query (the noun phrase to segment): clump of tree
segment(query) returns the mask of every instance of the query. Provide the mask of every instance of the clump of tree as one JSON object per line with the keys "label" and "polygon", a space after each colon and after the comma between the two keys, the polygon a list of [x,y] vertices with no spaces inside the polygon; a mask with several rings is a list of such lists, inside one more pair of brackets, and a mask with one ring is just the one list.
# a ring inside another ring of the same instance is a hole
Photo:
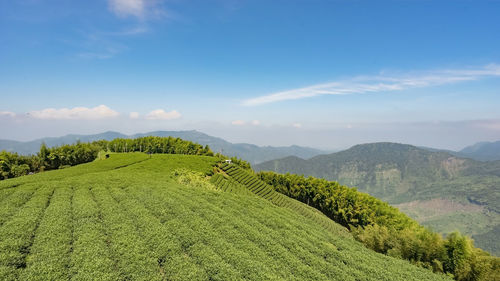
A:
{"label": "clump of tree", "polygon": [[62,168],[92,161],[97,157],[100,147],[96,145],[88,143],[78,143],[71,145],[66,145],[49,148],[43,143],[38,154],[26,156],[4,151],[0,152],[0,180],[21,176],[42,171]]}
{"label": "clump of tree", "polygon": [[176,154],[198,155],[213,156],[214,154],[207,145],[204,146],[193,142],[171,137],[161,137],[149,136],[147,137],[143,137],[132,139],[118,138],[111,141],[107,141],[103,140],[94,142],[94,144],[99,145],[104,150],[114,152],[138,152],[153,153]]}
{"label": "clump of tree", "polygon": [[380,253],[408,260],[415,264],[432,270],[436,272],[452,275],[457,280],[500,280],[500,259],[474,246],[473,241],[457,232],[452,233],[445,238],[420,225],[414,220],[390,205],[374,197],[332,181],[321,179],[288,174],[284,175],[271,172],[259,172],[258,177],[273,187],[277,191],[316,208],[336,222],[349,228],[357,240],[361,242],[367,247]]}
{"label": "clump of tree", "polygon": [[83,143],[77,142],[76,144],[59,146],[50,148],[43,143],[37,156],[38,156],[40,164],[39,171],[58,169],[76,165],[93,161],[96,159],[101,148],[93,143]]}
{"label": "clump of tree", "polygon": [[0,180],[26,175],[31,172],[35,172],[39,166],[39,159],[36,155],[25,156],[5,151],[0,151]]}

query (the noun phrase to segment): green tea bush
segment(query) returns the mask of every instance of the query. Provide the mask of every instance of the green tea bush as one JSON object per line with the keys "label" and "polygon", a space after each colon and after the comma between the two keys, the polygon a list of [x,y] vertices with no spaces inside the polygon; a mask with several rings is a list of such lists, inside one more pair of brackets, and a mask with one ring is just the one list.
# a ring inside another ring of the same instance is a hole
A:
{"label": "green tea bush", "polygon": [[[146,155],[142,153],[112,154],[109,159],[3,181],[0,186],[0,280],[389,280],[450,280],[446,276],[434,274],[402,260],[382,255],[368,249],[349,235],[345,229],[314,209],[275,191],[241,168],[232,169],[214,176],[209,181],[225,181],[229,184],[224,191],[196,187],[196,181],[180,184],[174,172],[185,168],[189,173],[182,171],[179,175],[202,175],[203,181],[219,161],[217,157],[186,155]],[[320,217],[343,230],[343,234],[327,228],[318,222]],[[244,187],[249,192],[232,192]]]}
{"label": "green tea bush", "polygon": [[210,182],[210,178],[202,173],[200,172],[195,172],[191,170],[185,169],[176,169],[173,173],[174,176],[177,177],[177,181],[182,184],[187,185],[193,186],[199,188],[204,188],[210,190],[217,190],[216,186],[215,186]]}

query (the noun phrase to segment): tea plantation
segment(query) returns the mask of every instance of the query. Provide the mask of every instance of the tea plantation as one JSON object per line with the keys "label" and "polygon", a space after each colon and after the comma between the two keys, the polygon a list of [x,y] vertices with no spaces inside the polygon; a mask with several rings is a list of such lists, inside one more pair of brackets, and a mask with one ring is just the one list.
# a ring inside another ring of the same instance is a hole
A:
{"label": "tea plantation", "polygon": [[229,165],[218,165],[219,158],[207,156],[125,153],[113,154],[109,158],[60,170],[56,170],[0,181],[0,280],[452,280],[445,276],[372,251],[353,239],[345,229],[311,207],[278,193],[241,169],[234,169]]}

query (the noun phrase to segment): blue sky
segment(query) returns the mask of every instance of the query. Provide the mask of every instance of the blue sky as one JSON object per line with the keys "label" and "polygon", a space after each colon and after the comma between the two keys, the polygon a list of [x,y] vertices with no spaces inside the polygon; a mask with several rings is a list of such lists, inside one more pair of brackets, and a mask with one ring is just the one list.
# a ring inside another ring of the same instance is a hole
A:
{"label": "blue sky", "polygon": [[248,142],[264,145],[286,145],[295,144],[334,149],[365,142],[392,141],[454,149],[476,142],[500,140],[500,1],[251,1],[127,0],[67,1],[21,0],[0,2],[0,124],[0,138],[22,140],[73,133],[94,133],[109,130],[132,133],[154,130],[198,130],[236,142]]}

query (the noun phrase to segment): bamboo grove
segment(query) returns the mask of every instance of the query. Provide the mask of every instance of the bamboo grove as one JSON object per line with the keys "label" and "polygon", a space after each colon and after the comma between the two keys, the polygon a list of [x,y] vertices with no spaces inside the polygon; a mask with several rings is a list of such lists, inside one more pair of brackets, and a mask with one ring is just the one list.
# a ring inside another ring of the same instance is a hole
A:
{"label": "bamboo grove", "polygon": [[65,145],[57,147],[49,148],[43,143],[38,154],[26,156],[4,151],[0,152],[0,179],[5,179],[43,171],[63,168],[89,162],[95,160],[100,149],[98,146],[90,143],[79,143],[71,145]]}
{"label": "bamboo grove", "polygon": [[117,138],[111,141],[101,140],[90,143],[78,143],[70,145],[65,145],[49,148],[43,143],[38,154],[26,156],[4,151],[0,152],[0,179],[6,179],[43,171],[63,168],[93,161],[97,158],[99,151],[103,150],[111,152],[137,152],[154,153],[177,154],[214,156],[208,146],[204,146],[178,138],[166,137],[140,137],[142,138],[130,139]]}

